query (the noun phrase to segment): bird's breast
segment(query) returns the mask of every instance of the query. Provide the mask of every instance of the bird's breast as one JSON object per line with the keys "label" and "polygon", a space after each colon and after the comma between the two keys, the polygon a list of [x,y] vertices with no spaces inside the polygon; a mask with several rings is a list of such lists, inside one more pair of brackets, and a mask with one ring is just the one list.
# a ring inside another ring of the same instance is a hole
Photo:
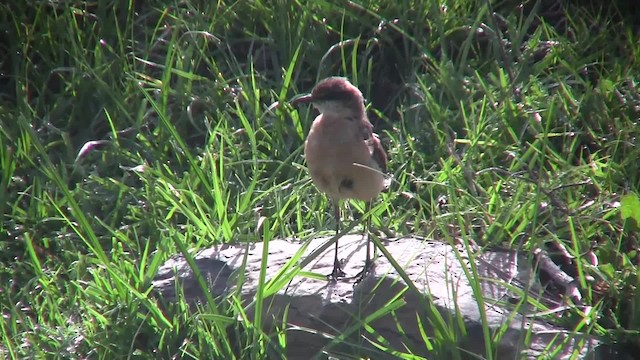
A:
{"label": "bird's breast", "polygon": [[360,134],[347,126],[316,126],[321,124],[314,123],[305,143],[305,157],[310,174],[315,185],[333,199],[350,198],[368,201],[376,197],[384,187],[384,176],[376,162],[373,158],[369,147]]}

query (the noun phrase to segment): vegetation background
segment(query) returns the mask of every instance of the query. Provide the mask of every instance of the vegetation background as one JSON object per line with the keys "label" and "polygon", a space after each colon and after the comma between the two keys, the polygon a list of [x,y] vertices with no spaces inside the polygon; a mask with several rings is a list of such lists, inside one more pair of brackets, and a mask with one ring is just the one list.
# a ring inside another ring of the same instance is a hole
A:
{"label": "vegetation background", "polygon": [[[321,77],[345,75],[368,97],[370,116],[388,149],[393,185],[373,210],[375,223],[399,234],[417,234],[446,241],[547,252],[576,281],[589,312],[576,305],[547,320],[596,336],[630,354],[640,351],[639,243],[640,206],[639,91],[640,34],[638,8],[630,2],[442,0],[436,1],[242,1],[155,0],[25,1],[0,4],[0,307],[2,311],[0,354],[7,358],[278,358],[286,348],[286,331],[271,332],[243,318],[242,306],[232,301],[207,304],[193,315],[181,301],[173,312],[163,312],[151,294],[150,281],[167,257],[215,244],[248,242],[278,238],[312,239],[333,228],[326,201],[309,182],[301,149],[313,115],[310,110],[272,109],[269,105],[310,89]],[[461,358],[461,354],[438,337],[427,339],[446,355]],[[355,217],[363,211],[362,204],[350,204]]]}

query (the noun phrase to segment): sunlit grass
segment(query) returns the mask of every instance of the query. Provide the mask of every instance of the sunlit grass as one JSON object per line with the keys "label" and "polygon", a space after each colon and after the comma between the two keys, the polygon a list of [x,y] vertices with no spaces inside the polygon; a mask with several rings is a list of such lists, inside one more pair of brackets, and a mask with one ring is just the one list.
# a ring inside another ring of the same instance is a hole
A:
{"label": "sunlit grass", "polygon": [[[261,275],[257,297],[248,305],[232,295],[223,300],[210,297],[193,313],[182,298],[167,311],[151,295],[150,283],[163,261],[180,252],[192,263],[194,250],[222,243],[242,244],[281,238],[309,239],[330,234],[334,224],[325,198],[310,184],[301,149],[313,115],[312,110],[270,107],[308,89],[327,75],[347,75],[367,95],[369,111],[390,157],[391,190],[382,194],[372,210],[375,228],[387,228],[400,235],[415,234],[473,248],[507,247],[527,252],[562,247],[572,258],[570,268],[592,312],[585,315],[577,306],[564,325],[637,350],[640,325],[638,292],[637,197],[640,192],[639,137],[638,35],[618,21],[615,12],[571,7],[559,18],[532,3],[522,12],[517,8],[469,0],[425,4],[406,1],[346,3],[340,6],[327,2],[83,2],[25,2],[0,6],[4,26],[0,96],[0,179],[2,314],[0,353],[9,358],[87,357],[272,358],[283,355],[287,346],[286,315],[274,330],[261,323],[268,296],[285,287],[308,259],[295,257],[271,280]],[[427,319],[420,319],[425,347],[445,357],[462,358],[456,343],[459,329],[433,309]],[[327,350],[361,332],[370,335],[379,354],[392,351],[367,323],[403,305],[398,299],[333,339]],[[485,358],[495,357],[497,338],[484,323]],[[363,204],[351,203],[349,212],[358,219],[365,210]],[[523,293],[524,301],[548,311]],[[471,267],[467,277],[478,278],[477,270]],[[425,309],[434,306],[425,298]]]}

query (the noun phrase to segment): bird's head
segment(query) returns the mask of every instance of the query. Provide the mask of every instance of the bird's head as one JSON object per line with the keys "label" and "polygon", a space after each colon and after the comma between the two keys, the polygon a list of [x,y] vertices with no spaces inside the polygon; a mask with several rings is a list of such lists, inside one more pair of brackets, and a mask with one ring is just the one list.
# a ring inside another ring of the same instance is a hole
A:
{"label": "bird's head", "polygon": [[354,116],[359,117],[364,115],[364,99],[362,94],[359,89],[349,82],[346,78],[340,77],[330,77],[322,80],[314,87],[311,93],[296,97],[289,102],[294,106],[311,103],[320,112],[324,114],[331,113],[337,115],[352,117]]}

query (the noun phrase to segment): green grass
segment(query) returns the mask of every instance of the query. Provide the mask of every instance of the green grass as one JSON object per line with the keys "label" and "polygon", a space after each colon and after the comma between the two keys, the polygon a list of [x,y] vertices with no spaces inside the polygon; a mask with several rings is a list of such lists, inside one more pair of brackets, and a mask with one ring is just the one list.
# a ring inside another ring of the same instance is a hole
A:
{"label": "green grass", "polygon": [[[310,183],[301,149],[313,115],[311,110],[269,109],[269,105],[310,89],[317,80],[329,75],[347,75],[369,98],[371,116],[390,156],[389,171],[395,180],[373,209],[374,223],[400,234],[414,234],[451,242],[476,243],[482,248],[504,246],[527,252],[543,248],[553,255],[561,248],[573,259],[564,269],[578,280],[584,303],[595,310],[585,315],[578,306],[556,323],[598,336],[628,352],[640,350],[639,244],[640,197],[640,93],[639,79],[640,35],[623,12],[571,5],[557,14],[531,0],[521,9],[512,3],[476,0],[429,2],[396,1],[330,2],[280,1],[227,2],[98,0],[61,2],[27,1],[0,7],[0,206],[1,353],[8,358],[113,358],[133,356],[148,358],[279,358],[286,347],[285,325],[269,330],[245,315],[245,306],[232,297],[223,303],[210,298],[194,315],[181,300],[172,311],[163,311],[150,294],[150,281],[167,257],[220,243],[240,243],[289,237],[307,239],[328,234],[334,225],[325,200]],[[424,335],[425,345],[442,356],[463,357],[454,342],[460,330],[433,315],[422,324],[437,329],[435,336]],[[265,312],[263,298],[285,285],[293,272],[276,281],[264,280],[254,304],[256,313]],[[492,334],[485,331],[486,358],[495,357]],[[375,315],[389,313],[398,304],[392,303]],[[365,210],[362,204],[351,203],[354,214]]]}

